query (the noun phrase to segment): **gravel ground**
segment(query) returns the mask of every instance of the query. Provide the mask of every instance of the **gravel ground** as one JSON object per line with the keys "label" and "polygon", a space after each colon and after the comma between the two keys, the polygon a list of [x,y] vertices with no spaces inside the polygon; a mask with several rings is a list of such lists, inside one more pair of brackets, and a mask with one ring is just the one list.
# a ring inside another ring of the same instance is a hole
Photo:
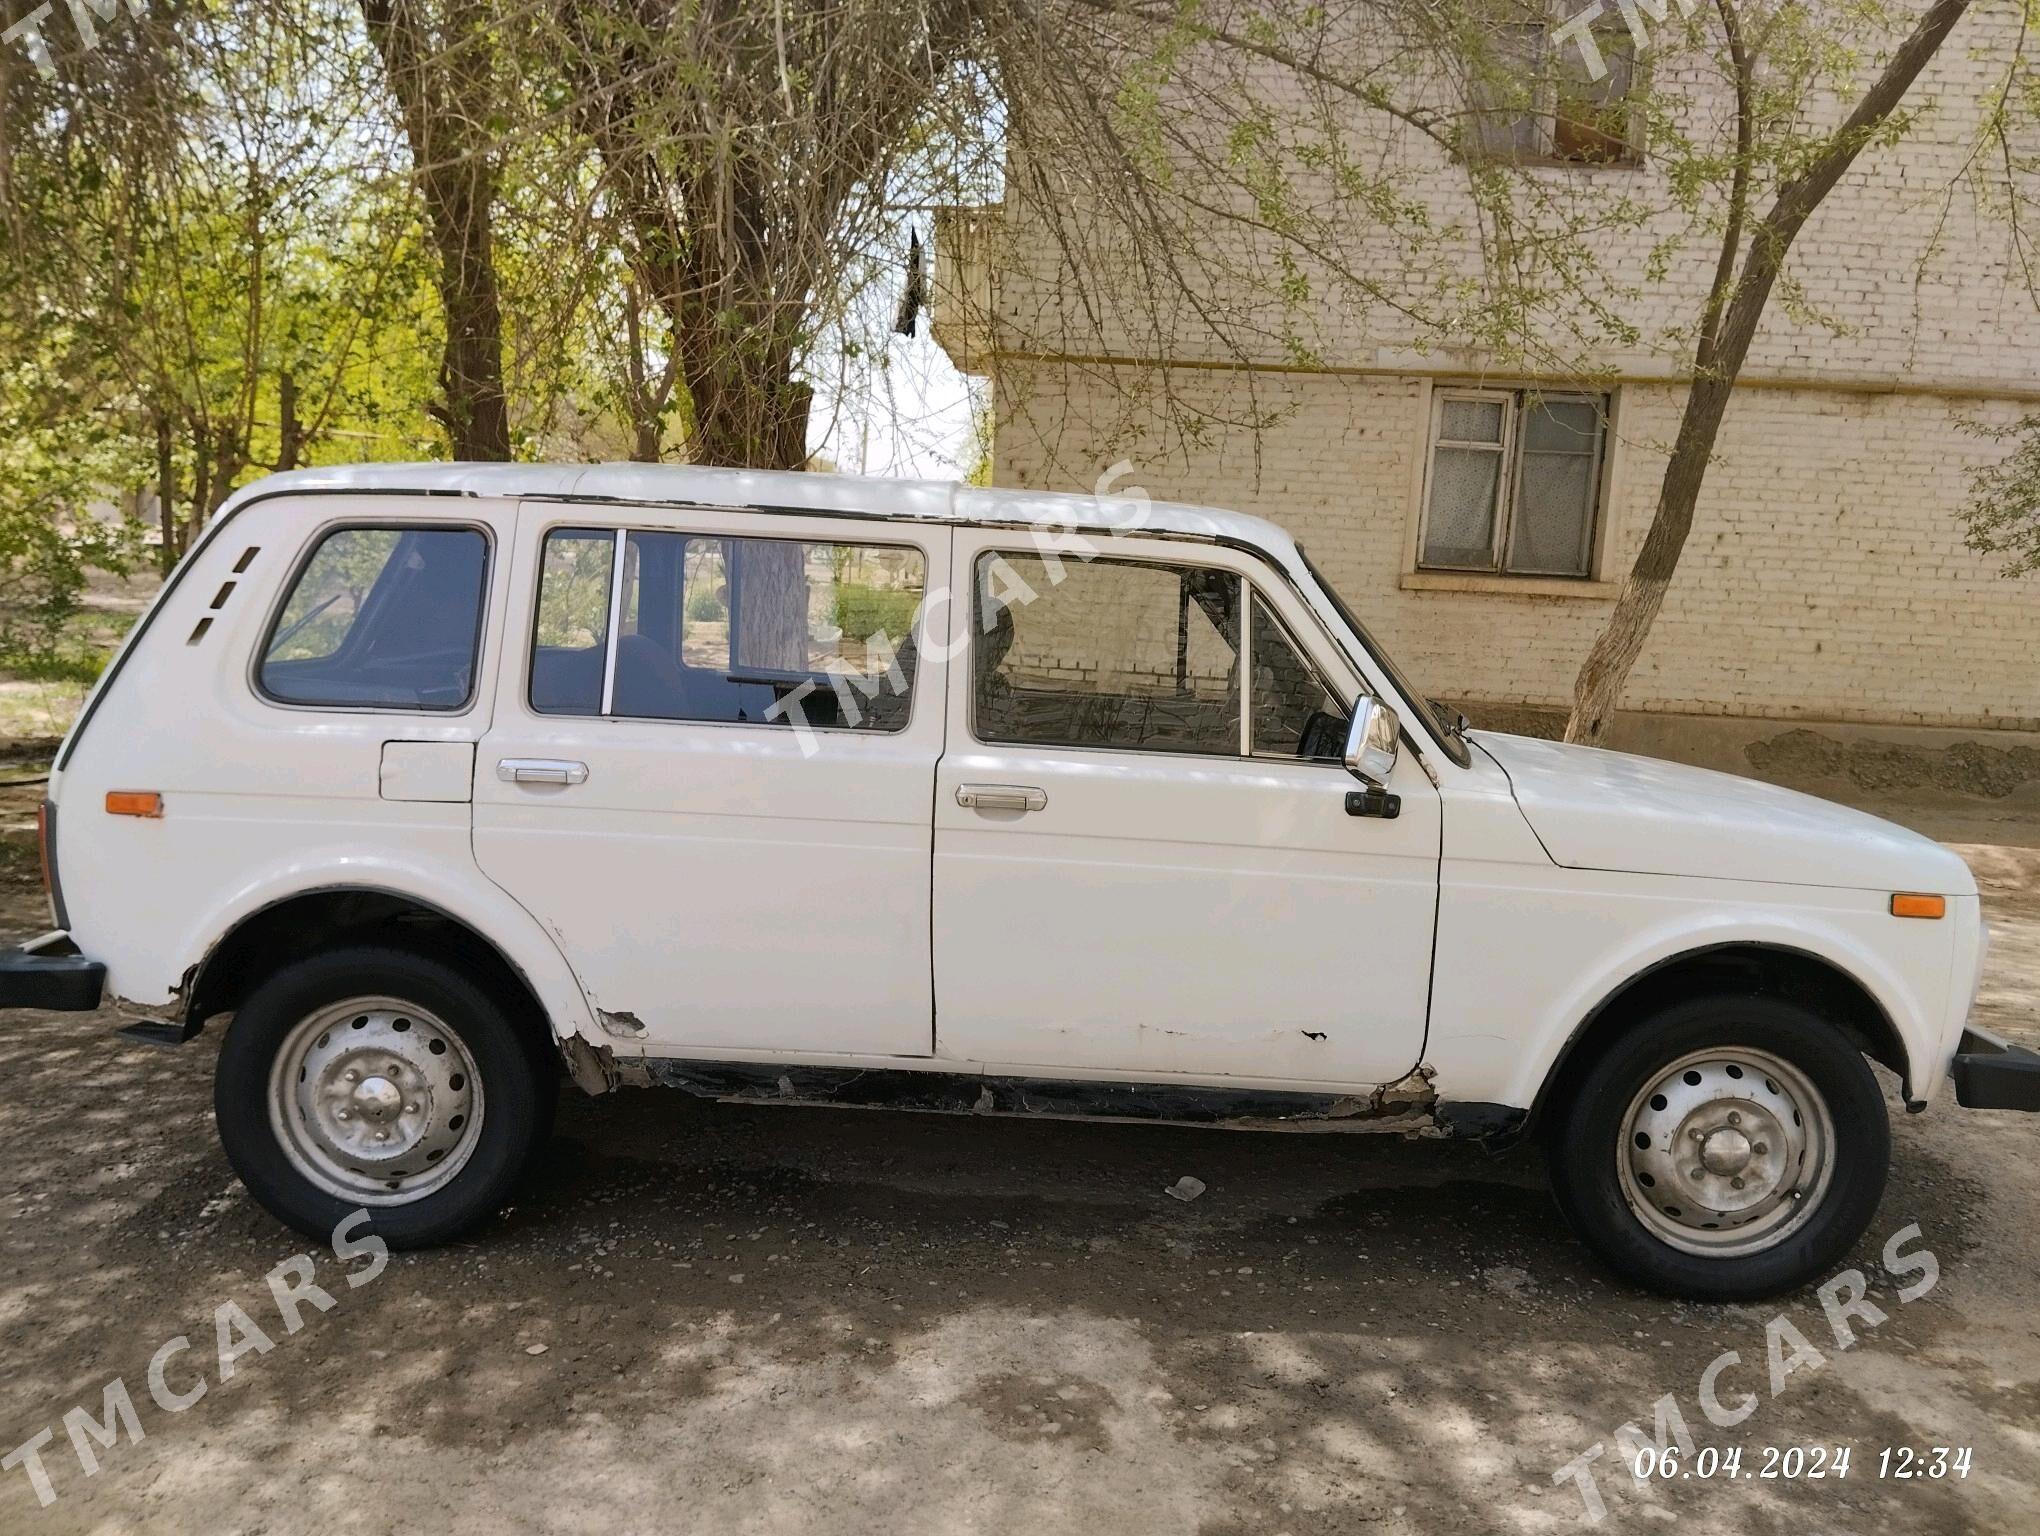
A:
{"label": "gravel ground", "polygon": [[[1533,1532],[1587,1529],[1582,1491],[1553,1473],[1592,1446],[1607,1531],[1695,1518],[1713,1532],[2033,1531],[2040,1522],[2039,1117],[1957,1111],[1949,1098],[1898,1124],[1892,1188],[1855,1262],[1885,1319],[1839,1351],[1817,1295],[1730,1309],[1669,1303],[1611,1283],[1561,1226],[1536,1158],[1449,1144],[696,1104],[676,1094],[569,1095],[534,1187],[490,1230],[445,1251],[344,1262],[275,1225],[243,1194],[216,1147],[208,1109],[214,1038],[171,1050],[125,1043],[100,1018],[0,1014],[0,1449],[52,1431],[42,1451],[56,1501],[41,1508],[23,1466],[0,1473],[0,1532],[771,1532]],[[1980,1021],[2030,1039],[2040,975],[2040,855],[1967,847],[1987,885],[1996,938]],[[1702,1446],[1741,1450],[1740,1478],[1675,1479],[1639,1490],[1616,1464],[1615,1430],[1669,1393]],[[120,1378],[144,1438],[100,1448],[86,1477],[63,1422]],[[264,1276],[300,1252],[334,1303],[288,1331]],[[1967,1447],[1966,1478],[1880,1479],[1881,1450]],[[1768,1451],[1848,1447],[1847,1476],[1763,1478]],[[1902,1302],[1922,1272],[1881,1266],[1886,1239],[1915,1222],[1939,1272],[1931,1291]],[[1701,1373],[1732,1348],[1719,1400],[1754,1409],[1727,1431],[1702,1418]],[[205,1397],[173,1414],[149,1396],[150,1359],[177,1337],[163,1390]],[[1813,1350],[1772,1391],[1766,1329],[1791,1354],[1790,1326]],[[15,884],[0,917],[17,934],[37,926],[39,904]],[[1209,1186],[1188,1205],[1162,1192],[1185,1173]]]}

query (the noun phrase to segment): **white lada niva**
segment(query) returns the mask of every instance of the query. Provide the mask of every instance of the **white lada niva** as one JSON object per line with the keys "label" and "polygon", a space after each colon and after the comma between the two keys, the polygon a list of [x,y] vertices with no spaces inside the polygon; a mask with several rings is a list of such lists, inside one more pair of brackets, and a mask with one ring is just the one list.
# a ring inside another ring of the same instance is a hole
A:
{"label": "white lada niva", "polygon": [[442,1241],[495,1211],[545,1142],[557,1085],[665,1084],[711,1097],[1341,1131],[1399,1129],[1545,1144],[1558,1201],[1585,1242],[1632,1280],[1695,1298],[1751,1298],[1819,1275],[1865,1230],[1884,1188],[1891,1141],[1877,1061],[1921,1109],[1951,1072],[1963,1105],[2040,1108],[2040,1056],[1965,1027],[1984,949],[1975,882],[1957,856],[1894,825],[1773,787],[1648,760],[1467,729],[1420,698],[1296,542],[1267,522],[1212,510],[864,479],[671,468],[436,465],[293,472],[243,490],[205,532],[101,681],[53,769],[42,829],[56,932],[0,959],[0,1006],[93,1009],[109,997],[156,1016],[140,1033],[179,1042],[222,1017],[215,1104],[226,1154],[253,1194],[283,1221],[321,1234],[358,1206],[392,1245]]}

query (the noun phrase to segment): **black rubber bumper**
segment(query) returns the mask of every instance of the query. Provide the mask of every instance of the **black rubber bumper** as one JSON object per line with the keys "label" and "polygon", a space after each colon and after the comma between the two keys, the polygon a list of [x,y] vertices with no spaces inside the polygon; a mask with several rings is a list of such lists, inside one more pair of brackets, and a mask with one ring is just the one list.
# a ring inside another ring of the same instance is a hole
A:
{"label": "black rubber bumper", "polygon": [[2040,1052],[2012,1043],[1986,1031],[1969,1028],[1962,1035],[1951,1068],[1958,1103],[1965,1107],[2040,1112]]}
{"label": "black rubber bumper", "polygon": [[24,947],[0,951],[0,1009],[30,1009],[48,1011],[92,1011],[101,1005],[106,969],[104,964],[78,954],[66,935],[59,933],[45,936]]}

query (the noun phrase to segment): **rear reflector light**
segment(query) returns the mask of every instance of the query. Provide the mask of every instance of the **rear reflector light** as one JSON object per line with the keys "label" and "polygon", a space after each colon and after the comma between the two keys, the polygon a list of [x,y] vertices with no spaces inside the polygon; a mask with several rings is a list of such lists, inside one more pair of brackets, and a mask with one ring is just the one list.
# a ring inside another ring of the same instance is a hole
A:
{"label": "rear reflector light", "polygon": [[1946,908],[1946,897],[1939,895],[1908,893],[1894,893],[1890,899],[1890,910],[1893,916],[1912,918],[1937,919],[1944,917]]}
{"label": "rear reflector light", "polygon": [[152,791],[109,791],[105,798],[105,807],[108,814],[152,818],[160,818],[163,813],[162,798],[160,793]]}

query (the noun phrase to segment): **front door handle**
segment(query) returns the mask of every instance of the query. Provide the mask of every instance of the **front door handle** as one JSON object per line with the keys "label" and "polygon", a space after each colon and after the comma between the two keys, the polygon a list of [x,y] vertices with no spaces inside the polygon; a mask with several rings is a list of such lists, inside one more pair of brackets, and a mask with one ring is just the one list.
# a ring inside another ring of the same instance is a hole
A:
{"label": "front door handle", "polygon": [[1029,812],[1045,809],[1047,802],[1046,793],[1042,789],[1026,785],[981,784],[960,784],[955,794],[957,802],[962,807],[975,809]]}
{"label": "front door handle", "polygon": [[579,761],[537,758],[504,758],[497,763],[497,777],[507,782],[531,784],[579,785],[588,779],[588,765]]}

